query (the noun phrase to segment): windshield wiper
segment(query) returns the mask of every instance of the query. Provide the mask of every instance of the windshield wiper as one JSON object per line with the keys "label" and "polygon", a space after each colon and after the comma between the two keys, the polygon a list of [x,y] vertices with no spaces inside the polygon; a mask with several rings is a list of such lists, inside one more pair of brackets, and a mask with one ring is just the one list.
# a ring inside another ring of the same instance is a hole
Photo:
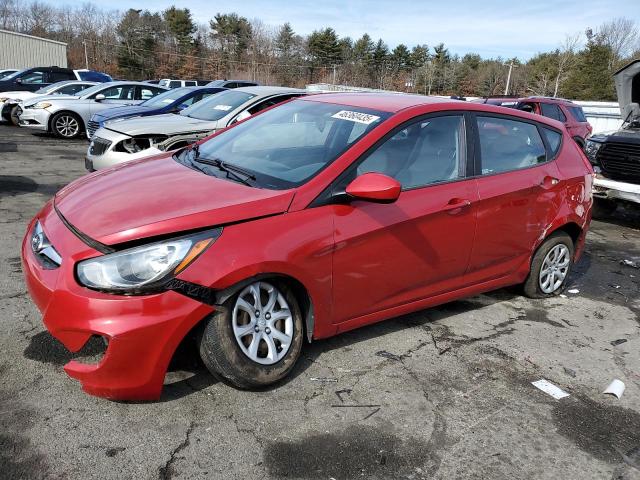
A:
{"label": "windshield wiper", "polygon": [[[248,171],[235,165],[227,163],[219,159],[212,159],[204,158],[199,156],[199,148],[194,148],[194,159],[195,161],[202,164],[214,166],[223,171],[229,176],[230,173],[235,179],[248,186],[253,186],[248,180],[256,181],[256,177]],[[237,174],[245,175],[245,178],[244,178]]]}

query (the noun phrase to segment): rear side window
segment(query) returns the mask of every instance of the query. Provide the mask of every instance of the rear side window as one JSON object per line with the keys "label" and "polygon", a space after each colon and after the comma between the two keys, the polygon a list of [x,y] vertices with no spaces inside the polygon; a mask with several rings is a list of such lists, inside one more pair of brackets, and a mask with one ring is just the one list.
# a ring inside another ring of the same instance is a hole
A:
{"label": "rear side window", "polygon": [[62,81],[75,79],[75,77],[71,72],[59,71],[53,71],[49,73],[49,82],[53,82],[51,83]]}
{"label": "rear side window", "polygon": [[543,127],[542,130],[551,149],[552,157],[555,157],[560,147],[561,143],[562,135],[558,132],[549,128]]}
{"label": "rear side window", "polygon": [[185,81],[185,86],[196,86],[197,84],[197,82],[195,81]]}
{"label": "rear side window", "polygon": [[566,117],[557,105],[551,104],[541,103],[542,115],[562,122],[566,122]]}
{"label": "rear side window", "polygon": [[546,150],[537,128],[534,124],[502,118],[492,117],[482,117],[477,117],[480,146],[482,175],[487,175],[530,167],[546,161]]}
{"label": "rear side window", "polygon": [[181,81],[170,81],[169,84],[169,88],[177,88],[182,86],[181,83]]}
{"label": "rear side window", "polygon": [[572,107],[567,107],[573,117],[579,122],[587,122],[587,120],[584,114],[582,107],[576,106],[570,106]]}

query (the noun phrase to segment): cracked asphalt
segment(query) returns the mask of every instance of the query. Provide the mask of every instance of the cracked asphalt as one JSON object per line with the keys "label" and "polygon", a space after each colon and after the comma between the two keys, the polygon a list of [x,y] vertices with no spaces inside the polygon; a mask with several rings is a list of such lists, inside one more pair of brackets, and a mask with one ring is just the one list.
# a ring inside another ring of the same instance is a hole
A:
{"label": "cracked asphalt", "polygon": [[[574,272],[569,285],[580,292],[545,301],[527,300],[509,288],[391,320],[306,346],[297,368],[285,383],[263,392],[240,391],[214,381],[186,350],[167,376],[162,400],[152,403],[111,402],[86,395],[61,369],[72,356],[44,330],[39,314],[24,290],[18,249],[28,221],[59,188],[82,174],[86,141],[64,142],[11,127],[0,125],[0,476],[4,479],[340,479],[363,478],[390,479],[544,479],[549,478],[640,479],[640,269],[621,263],[625,259],[640,265],[640,212],[626,209],[605,220],[593,222],[584,256]],[[571,394],[557,401],[530,384],[543,377]],[[627,384],[621,400],[601,393],[614,377]]]}

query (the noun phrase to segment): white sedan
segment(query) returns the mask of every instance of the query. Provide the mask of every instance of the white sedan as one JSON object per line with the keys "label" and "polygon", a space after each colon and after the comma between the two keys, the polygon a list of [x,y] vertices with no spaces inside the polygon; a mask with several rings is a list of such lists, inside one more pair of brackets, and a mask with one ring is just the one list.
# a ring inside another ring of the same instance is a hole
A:
{"label": "white sedan", "polygon": [[118,106],[137,104],[165,91],[165,88],[141,82],[127,81],[118,81],[99,84],[85,90],[74,96],[36,97],[21,104],[22,111],[19,115],[19,126],[52,133],[59,137],[69,139],[76,138],[86,132],[86,126],[92,115],[101,110]]}
{"label": "white sedan", "polygon": [[17,126],[19,121],[18,117],[21,110],[19,104],[33,98],[48,95],[75,95],[84,90],[98,84],[99,82],[74,80],[67,80],[48,85],[34,92],[28,91],[9,91],[0,93],[0,113],[3,120],[10,121]]}

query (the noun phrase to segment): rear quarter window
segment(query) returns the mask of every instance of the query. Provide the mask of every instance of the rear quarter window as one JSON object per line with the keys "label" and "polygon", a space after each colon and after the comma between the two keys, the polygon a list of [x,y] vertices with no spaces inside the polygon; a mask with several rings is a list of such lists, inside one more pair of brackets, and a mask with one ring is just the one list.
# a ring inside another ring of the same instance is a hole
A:
{"label": "rear quarter window", "polygon": [[587,122],[587,120],[584,114],[582,107],[578,106],[570,106],[572,107],[567,107],[572,116],[579,122]]}
{"label": "rear quarter window", "polygon": [[542,126],[542,130],[545,137],[550,148],[552,158],[556,156],[560,148],[562,138],[562,134],[554,130]]}
{"label": "rear quarter window", "polygon": [[478,116],[477,121],[481,159],[481,171],[483,175],[488,175],[531,167],[546,161],[546,149],[535,124],[505,118]]}

